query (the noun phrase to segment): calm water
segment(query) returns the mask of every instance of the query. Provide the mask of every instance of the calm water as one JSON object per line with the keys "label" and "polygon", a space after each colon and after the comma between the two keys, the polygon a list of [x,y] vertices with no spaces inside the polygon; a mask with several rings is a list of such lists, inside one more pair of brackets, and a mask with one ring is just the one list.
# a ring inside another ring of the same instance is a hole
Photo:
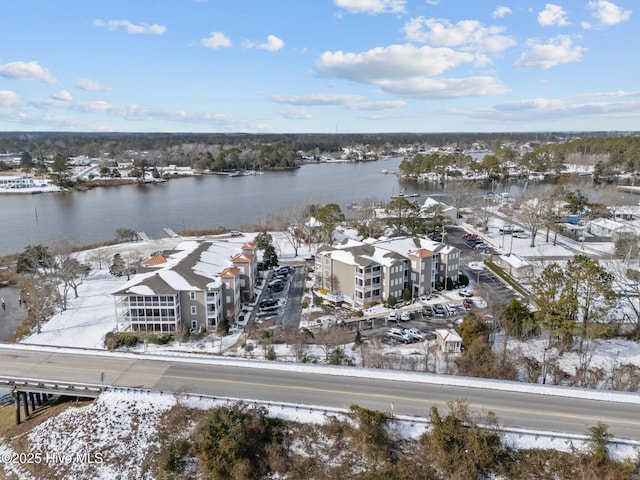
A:
{"label": "calm water", "polygon": [[[104,187],[82,192],[29,195],[0,195],[0,255],[20,252],[28,245],[47,245],[63,240],[79,246],[114,239],[116,229],[123,227],[145,232],[152,238],[165,236],[162,227],[168,227],[177,232],[187,229],[200,229],[222,226],[232,229],[259,223],[270,216],[283,215],[292,210],[311,203],[325,204],[331,202],[340,203],[346,215],[353,214],[347,207],[368,198],[387,200],[405,188],[407,193],[418,193],[422,195],[442,195],[443,191],[440,185],[412,182],[404,183],[392,174],[381,174],[382,170],[396,171],[402,158],[394,158],[375,162],[311,164],[289,172],[267,172],[263,175],[235,177],[231,178],[210,175],[174,179],[158,185]],[[496,191],[508,191],[515,197],[519,196],[523,186],[515,184],[507,188],[496,187]],[[637,196],[621,194],[620,204],[636,204]],[[550,187],[544,184],[531,184],[527,188],[540,191]]]}
{"label": "calm water", "polygon": [[[233,228],[258,223],[270,216],[284,214],[288,210],[311,203],[339,202],[347,212],[347,205],[367,198],[388,199],[390,195],[400,192],[402,186],[398,178],[391,174],[385,175],[380,172],[384,169],[394,172],[400,163],[400,157],[387,160],[364,163],[338,163],[305,165],[295,171],[281,172],[267,172],[262,175],[229,178],[211,175],[174,179],[158,185],[104,187],[81,192],[29,195],[0,195],[0,255],[19,252],[28,244],[48,244],[62,240],[81,245],[113,239],[117,228],[123,227],[146,232],[151,238],[165,236],[162,227],[168,227],[176,231],[222,226]],[[407,186],[407,193],[420,192],[426,186]]]}

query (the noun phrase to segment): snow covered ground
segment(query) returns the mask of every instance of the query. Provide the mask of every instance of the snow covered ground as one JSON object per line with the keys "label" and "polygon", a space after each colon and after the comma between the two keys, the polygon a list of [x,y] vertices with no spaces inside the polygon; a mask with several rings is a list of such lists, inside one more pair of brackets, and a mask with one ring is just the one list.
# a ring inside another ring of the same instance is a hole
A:
{"label": "snow covered ground", "polygon": [[[79,299],[70,298],[67,311],[59,313],[43,325],[40,335],[35,333],[21,340],[22,343],[96,349],[104,349],[103,340],[105,334],[116,329],[116,313],[111,293],[121,287],[127,280],[123,277],[113,277],[108,272],[108,263],[114,254],[146,256],[157,250],[174,248],[184,238],[167,238],[117,245],[82,253],[83,260],[91,262],[94,267],[90,275],[79,288]],[[77,409],[70,410],[69,419],[64,421],[78,429],[82,421],[72,419],[74,415],[89,416],[116,411],[125,416],[149,416],[155,418],[175,400],[158,399],[152,394],[149,403],[137,397],[135,403],[132,397],[115,394],[107,394],[93,405],[85,408],[87,413],[78,414]],[[135,347],[137,352],[144,351],[150,356],[193,357],[200,353],[229,354],[228,349],[236,343],[241,332],[237,331],[232,335],[222,338],[214,334],[197,341],[181,343],[173,342],[165,346],[151,345]],[[590,344],[590,365],[609,369],[617,363],[630,363],[640,366],[640,355],[637,343],[616,339]],[[535,446],[561,449],[562,445],[569,449],[566,438],[538,432],[534,435],[517,432],[508,437],[514,446],[527,447],[537,437]],[[295,256],[292,248],[283,236],[273,233],[274,240],[281,262],[301,261],[310,254],[305,245],[299,249],[299,256]],[[524,342],[510,342],[509,349],[517,349],[541,362],[548,353],[544,348],[546,339],[540,338]],[[424,351],[425,346],[421,344],[394,346],[385,346],[385,353],[410,356]],[[569,353],[558,359],[558,364],[568,373],[574,371],[581,360],[576,354]],[[142,431],[132,448],[134,458],[138,450],[148,447],[149,433]],[[616,448],[613,454],[623,457],[635,455],[640,449],[637,445]],[[293,355],[288,345],[273,345],[278,358],[287,358]],[[529,249],[530,239],[514,239],[513,253]],[[547,246],[546,254],[567,255],[569,251],[560,246],[556,247]],[[53,444],[65,449],[82,448],[69,445],[70,440],[61,437]],[[352,345],[345,345],[345,351],[354,358],[356,366],[360,364],[360,358]],[[265,362],[271,368],[292,368],[292,363]],[[249,356],[253,358],[264,358],[264,352],[258,344]],[[103,426],[102,435],[106,437],[121,435],[117,431]],[[321,359],[325,353],[317,347],[311,347],[311,354]],[[474,380],[451,377],[448,381],[474,382]],[[520,388],[524,390],[537,387],[523,382]],[[482,268],[482,263],[469,263],[471,268]],[[367,370],[367,375],[375,376],[384,373]],[[352,374],[365,374],[361,369],[354,368]],[[98,259],[102,259],[102,268],[96,268]],[[305,420],[314,421],[313,416],[305,415]],[[33,433],[36,437],[47,428]],[[439,376],[437,381],[442,382],[445,377]],[[132,478],[136,476],[136,472],[131,469]],[[82,441],[76,441],[76,445],[83,445]],[[0,445],[0,454],[5,446]],[[446,292],[452,298],[454,293]],[[79,478],[85,478],[76,472]]]}

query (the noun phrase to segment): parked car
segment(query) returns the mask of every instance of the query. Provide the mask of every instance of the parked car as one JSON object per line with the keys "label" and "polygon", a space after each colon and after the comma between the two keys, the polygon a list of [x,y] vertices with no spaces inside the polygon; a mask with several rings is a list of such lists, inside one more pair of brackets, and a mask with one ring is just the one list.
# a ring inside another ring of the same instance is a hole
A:
{"label": "parked car", "polygon": [[274,270],[274,274],[279,275],[288,275],[293,272],[293,268],[289,266],[279,266]]}
{"label": "parked car", "polygon": [[474,249],[479,250],[486,250],[491,248],[491,246],[487,243],[483,241],[475,244]]}
{"label": "parked car", "polygon": [[279,303],[278,299],[273,298],[269,298],[262,301],[259,306],[261,309],[264,308],[272,307],[278,305],[279,305]]}
{"label": "parked car", "polygon": [[469,299],[465,299],[463,302],[463,305],[465,309],[470,310],[475,306],[473,301]]}
{"label": "parked car", "polygon": [[406,334],[407,333],[413,337],[416,341],[423,341],[427,338],[426,334],[422,330],[415,328],[410,328],[406,330]]}
{"label": "parked car", "polygon": [[434,314],[434,312],[431,306],[429,305],[425,305],[427,306],[423,306],[422,311],[422,316],[425,317],[432,317]]}
{"label": "parked car", "polygon": [[434,304],[433,306],[433,310],[436,317],[446,317],[447,315],[447,311],[443,305],[441,304]]}
{"label": "parked car", "polygon": [[241,236],[242,234],[241,232],[237,231],[233,230],[235,231],[231,231],[230,234],[233,237]]}
{"label": "parked car", "polygon": [[386,335],[387,337],[395,340],[402,343],[412,343],[413,337],[403,330],[398,328],[392,328],[386,331]]}
{"label": "parked car", "polygon": [[403,321],[410,321],[412,318],[412,316],[410,312],[403,311],[402,313],[401,311],[400,320]]}

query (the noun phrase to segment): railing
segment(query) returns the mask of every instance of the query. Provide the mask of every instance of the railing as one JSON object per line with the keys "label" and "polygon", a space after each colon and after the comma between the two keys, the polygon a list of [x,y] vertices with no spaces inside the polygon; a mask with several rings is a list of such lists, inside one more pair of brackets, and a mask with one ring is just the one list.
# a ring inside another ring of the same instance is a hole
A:
{"label": "railing", "polygon": [[14,391],[40,393],[48,393],[83,397],[96,398],[104,391],[103,385],[45,380],[33,379],[24,379],[16,377],[0,376],[0,387],[6,388]]}

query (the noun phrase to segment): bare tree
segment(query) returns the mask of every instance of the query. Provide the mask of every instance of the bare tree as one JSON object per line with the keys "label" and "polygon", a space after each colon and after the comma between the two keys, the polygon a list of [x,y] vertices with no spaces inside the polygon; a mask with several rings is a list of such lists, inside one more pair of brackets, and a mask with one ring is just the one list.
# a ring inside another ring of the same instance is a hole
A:
{"label": "bare tree", "polygon": [[307,223],[308,218],[306,214],[308,210],[304,207],[300,206],[301,207],[293,207],[287,212],[282,215],[278,220],[279,225],[278,230],[282,232],[284,237],[294,250],[294,256],[298,257],[298,252],[304,243],[307,236],[305,229],[305,223]]}
{"label": "bare tree", "polygon": [[539,228],[543,225],[545,218],[549,216],[548,202],[544,199],[538,198],[528,198],[524,197],[522,202],[518,216],[523,225],[529,229],[531,234],[531,240],[530,247],[535,247],[535,241]]}
{"label": "bare tree", "polygon": [[379,338],[374,338],[362,345],[361,353],[362,355],[362,366],[366,368],[385,368],[388,364],[388,360],[385,355],[385,349]]}
{"label": "bare tree", "polygon": [[89,261],[97,265],[97,270],[102,270],[103,266],[103,262],[107,262],[108,255],[104,248],[98,248],[88,257]]}
{"label": "bare tree", "polygon": [[67,305],[67,296],[70,289],[72,289],[76,298],[78,298],[78,287],[84,282],[90,271],[90,267],[80,261],[68,251],[57,255],[57,277],[62,281],[62,309],[66,311]]}
{"label": "bare tree", "polygon": [[309,349],[309,340],[313,338],[312,333],[306,329],[302,331],[296,328],[289,328],[283,331],[283,337],[285,342],[292,350],[295,356],[297,362],[302,362],[305,357]]}
{"label": "bare tree", "polygon": [[319,330],[315,335],[315,340],[325,354],[325,360],[328,362],[337,349],[342,348],[343,350],[344,345],[354,340],[354,334],[346,328],[342,327],[333,327]]}
{"label": "bare tree", "polygon": [[373,198],[366,198],[355,207],[356,211],[356,219],[359,234],[365,237],[379,237],[385,227],[383,221],[376,216],[376,209],[378,202]]}
{"label": "bare tree", "polygon": [[479,203],[474,209],[474,214],[476,217],[480,227],[484,233],[488,232],[489,224],[494,215],[494,209],[493,200],[484,197],[477,203]]}
{"label": "bare tree", "polygon": [[450,202],[451,206],[455,208],[457,212],[471,204],[473,197],[473,193],[475,190],[475,185],[473,181],[461,180],[460,181],[448,182],[446,192]]}
{"label": "bare tree", "polygon": [[60,293],[56,283],[52,277],[40,276],[34,276],[26,287],[26,296],[27,308],[32,315],[36,325],[36,333],[40,333],[42,323],[52,316],[55,312],[57,306],[61,303]]}

